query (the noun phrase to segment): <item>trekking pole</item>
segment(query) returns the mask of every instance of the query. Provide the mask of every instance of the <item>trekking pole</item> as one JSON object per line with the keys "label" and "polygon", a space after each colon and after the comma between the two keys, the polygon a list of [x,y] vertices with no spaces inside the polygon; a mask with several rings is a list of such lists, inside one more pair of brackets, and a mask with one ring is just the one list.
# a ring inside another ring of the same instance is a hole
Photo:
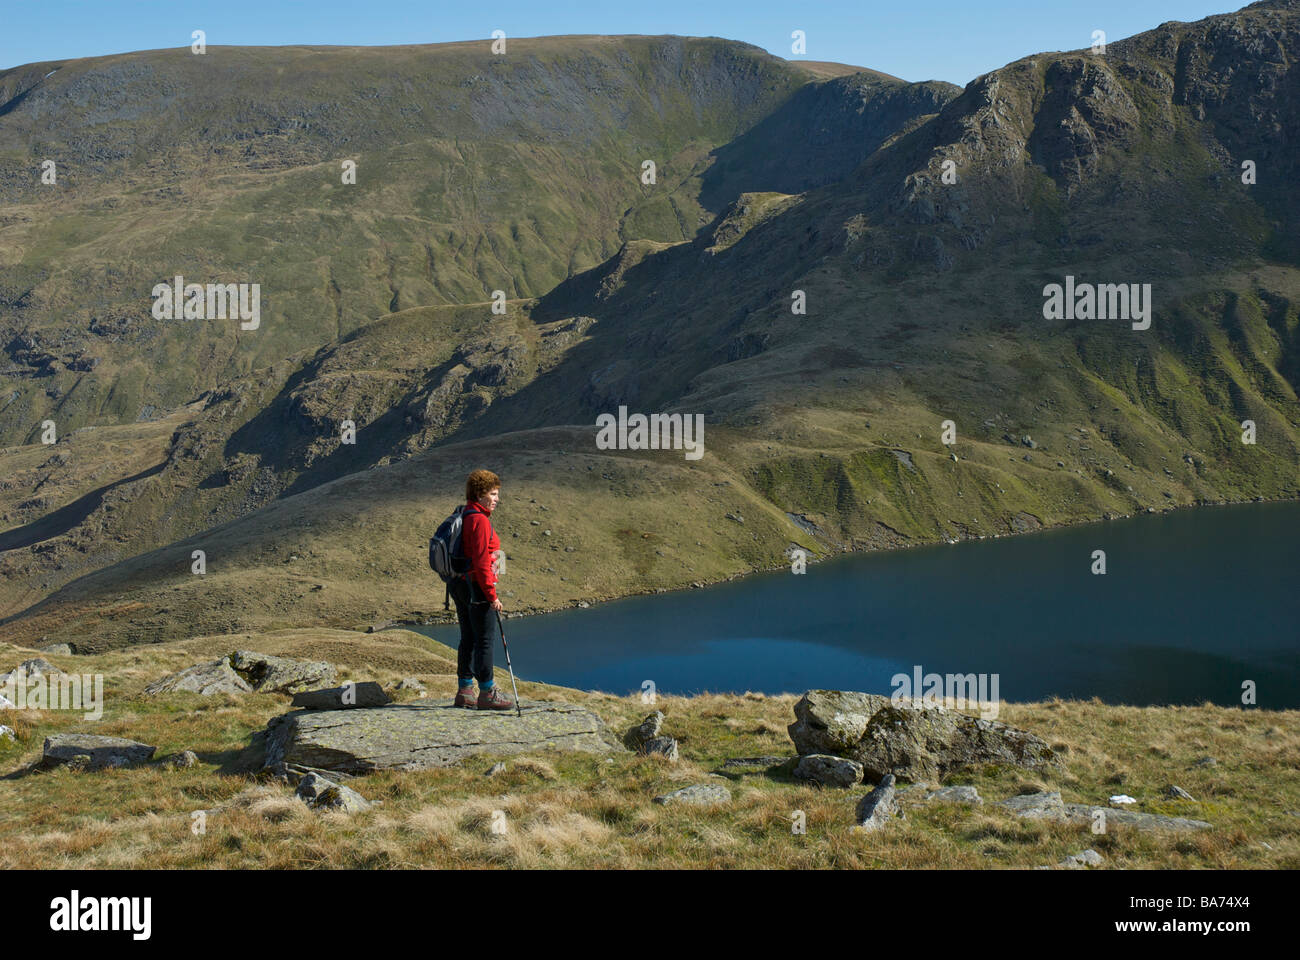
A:
{"label": "trekking pole", "polygon": [[505,635],[501,616],[498,610],[496,614],[505,652],[512,683],[512,689],[515,695],[517,716],[522,717],[518,693]]}

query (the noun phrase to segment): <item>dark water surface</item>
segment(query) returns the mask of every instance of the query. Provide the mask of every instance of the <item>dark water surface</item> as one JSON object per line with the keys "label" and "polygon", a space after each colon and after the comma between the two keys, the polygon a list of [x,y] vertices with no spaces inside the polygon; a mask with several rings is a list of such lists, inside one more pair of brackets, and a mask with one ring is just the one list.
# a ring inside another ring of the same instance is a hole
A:
{"label": "dark water surface", "polygon": [[[648,679],[664,694],[759,691],[771,694],[826,687],[890,694],[895,673],[998,674],[1000,699],[1015,702],[1056,696],[1141,705],[1202,703],[1241,704],[1243,681],[1254,680],[1262,709],[1300,708],[1300,501],[1203,507],[1003,538],[847,556],[808,566],[807,574],[765,573],[703,589],[623,599],[588,608],[505,620],[516,675],[539,681],[622,694],[639,690]],[[458,628],[439,625],[419,629],[456,647]],[[1107,574],[1090,573],[1095,549],[1106,551]],[[496,666],[506,666],[498,643]]]}

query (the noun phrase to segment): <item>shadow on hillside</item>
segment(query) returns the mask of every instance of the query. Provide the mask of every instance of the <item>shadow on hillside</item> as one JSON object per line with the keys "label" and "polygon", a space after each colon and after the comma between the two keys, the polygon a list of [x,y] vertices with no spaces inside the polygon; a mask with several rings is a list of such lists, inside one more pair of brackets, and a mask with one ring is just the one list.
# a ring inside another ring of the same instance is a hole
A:
{"label": "shadow on hillside", "polygon": [[129,477],[113,482],[84,495],[71,503],[26,525],[0,533],[0,552],[27,547],[64,534],[76,527],[101,505],[104,495],[116,487],[161,473],[166,465],[165,461]]}

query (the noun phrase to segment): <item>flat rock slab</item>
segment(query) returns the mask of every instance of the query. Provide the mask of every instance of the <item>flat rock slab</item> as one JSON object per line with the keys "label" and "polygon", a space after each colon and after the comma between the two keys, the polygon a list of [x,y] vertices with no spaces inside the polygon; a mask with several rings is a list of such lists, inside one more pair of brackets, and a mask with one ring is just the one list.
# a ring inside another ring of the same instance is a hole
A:
{"label": "flat rock slab", "polygon": [[1066,817],[1066,809],[1058,790],[1020,795],[998,801],[996,805],[1009,810],[1022,818],[1064,821]]}
{"label": "flat rock slab", "polygon": [[566,703],[520,700],[522,717],[512,711],[479,711],[453,707],[450,703],[418,702],[343,711],[302,711],[274,717],[267,726],[265,768],[278,775],[332,772],[354,775],[385,769],[425,769],[446,766],[476,754],[510,754],[549,749],[598,753],[621,752],[625,749],[592,711]]}
{"label": "flat rock slab", "polygon": [[41,765],[46,768],[63,765],[81,767],[90,770],[136,766],[150,761],[157,747],[122,738],[84,734],[57,734],[45,739]]}
{"label": "flat rock slab", "polygon": [[654,797],[653,802],[662,805],[676,804],[709,805],[731,802],[731,792],[724,786],[717,784],[696,784],[673,791],[667,794]]}
{"label": "flat rock slab", "polygon": [[1109,807],[1092,806],[1083,804],[1065,804],[1065,814],[1071,821],[1092,823],[1093,819],[1093,810],[1104,809],[1106,825],[1117,824],[1131,826],[1145,832],[1162,830],[1185,831],[1211,828],[1212,824],[1201,820],[1144,813]]}

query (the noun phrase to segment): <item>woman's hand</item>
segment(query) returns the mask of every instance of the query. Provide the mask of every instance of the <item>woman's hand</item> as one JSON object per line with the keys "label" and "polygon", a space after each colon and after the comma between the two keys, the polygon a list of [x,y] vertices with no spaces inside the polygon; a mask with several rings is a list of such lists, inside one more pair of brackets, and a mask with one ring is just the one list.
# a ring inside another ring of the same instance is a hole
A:
{"label": "woman's hand", "polygon": [[492,609],[498,613],[502,612],[503,608],[501,601],[497,599],[491,602]]}

